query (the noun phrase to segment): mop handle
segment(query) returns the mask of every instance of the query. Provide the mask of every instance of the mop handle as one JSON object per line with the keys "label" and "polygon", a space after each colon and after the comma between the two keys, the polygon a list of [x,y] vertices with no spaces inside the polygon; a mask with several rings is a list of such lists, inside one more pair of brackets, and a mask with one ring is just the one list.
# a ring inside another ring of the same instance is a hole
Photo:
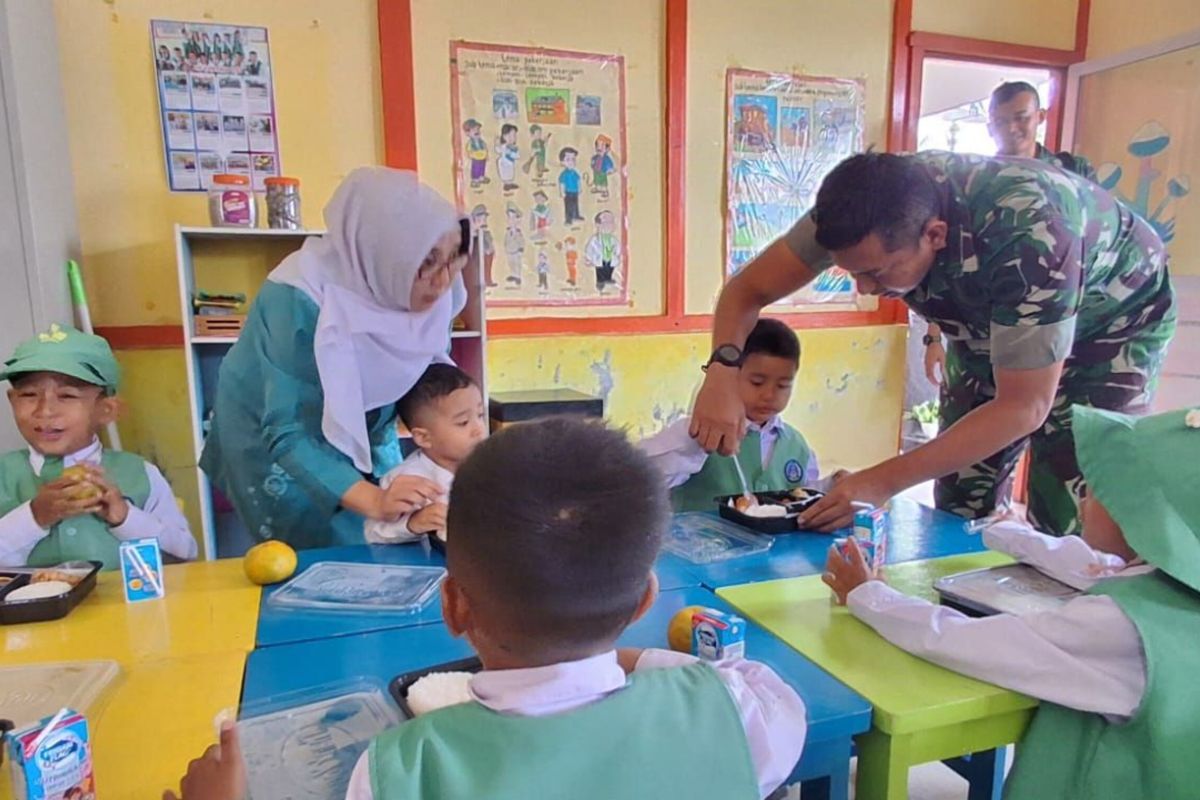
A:
{"label": "mop handle", "polygon": [[[73,305],[77,315],[80,328],[84,333],[94,334],[86,293],[83,282],[81,270],[77,262],[70,259],[67,263],[68,282]],[[109,448],[115,451],[122,450],[119,433],[115,423],[111,422],[106,425],[106,432]]]}

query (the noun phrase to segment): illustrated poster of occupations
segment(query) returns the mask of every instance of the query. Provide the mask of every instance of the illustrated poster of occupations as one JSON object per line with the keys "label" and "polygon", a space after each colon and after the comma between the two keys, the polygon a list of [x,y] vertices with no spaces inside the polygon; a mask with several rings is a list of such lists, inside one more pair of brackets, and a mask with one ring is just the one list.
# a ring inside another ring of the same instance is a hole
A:
{"label": "illustrated poster of occupations", "polygon": [[265,178],[280,174],[279,150],[267,28],[178,21],[152,20],[151,25],[153,59],[159,97],[168,182],[173,191],[207,191],[213,174],[226,173],[250,176],[256,191],[263,191]]}
{"label": "illustrated poster of occupations", "polygon": [[484,279],[490,306],[586,306],[626,304],[630,270],[627,231],[627,150],[625,128],[624,63],[623,57],[463,42],[451,44],[452,102],[458,199],[476,227],[484,229]]}
{"label": "illustrated poster of occupations", "polygon": [[[793,225],[795,221],[813,207],[821,181],[842,159],[863,149],[864,91],[862,81],[729,69],[727,75],[727,186],[725,275],[727,279]],[[822,273],[814,283],[776,305],[794,310],[813,303],[856,306],[855,284],[846,272],[835,268]]]}

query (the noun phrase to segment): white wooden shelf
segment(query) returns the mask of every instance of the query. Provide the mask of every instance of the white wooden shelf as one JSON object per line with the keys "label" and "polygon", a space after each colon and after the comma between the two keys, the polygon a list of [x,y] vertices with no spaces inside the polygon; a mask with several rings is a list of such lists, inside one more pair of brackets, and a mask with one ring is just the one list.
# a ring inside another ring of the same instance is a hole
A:
{"label": "white wooden shelf", "polygon": [[326,231],[319,229],[290,230],[262,228],[214,227],[192,226],[178,226],[178,233],[189,238],[207,238],[211,239],[228,238],[287,238],[317,236],[323,235]]}

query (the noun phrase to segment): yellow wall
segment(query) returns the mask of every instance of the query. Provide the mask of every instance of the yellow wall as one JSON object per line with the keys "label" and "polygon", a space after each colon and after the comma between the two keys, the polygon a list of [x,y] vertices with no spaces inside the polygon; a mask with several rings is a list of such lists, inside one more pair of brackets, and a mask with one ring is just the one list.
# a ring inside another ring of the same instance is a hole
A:
{"label": "yellow wall", "polygon": [[914,0],[912,30],[946,34],[1026,45],[1070,50],[1074,49],[1075,28],[1077,8],[1076,0]]}
{"label": "yellow wall", "polygon": [[[452,169],[454,157],[450,101],[449,42],[461,40],[625,55],[628,148],[630,283],[631,307],[591,308],[590,316],[656,315],[663,313],[663,202],[664,170],[662,136],[663,122],[663,3],[640,0],[609,0],[601,6],[590,7],[548,0],[491,3],[474,0],[413,0],[414,68],[418,114],[418,157],[421,176],[449,197],[456,195]],[[520,308],[490,310],[491,319],[529,315]],[[538,316],[577,316],[571,309],[537,308]]]}
{"label": "yellow wall", "polygon": [[1092,0],[1090,15],[1089,38],[1087,55],[1089,59],[1111,55],[1136,47],[1157,42],[1200,27],[1200,3],[1195,0],[1145,0],[1137,3],[1126,0]]}

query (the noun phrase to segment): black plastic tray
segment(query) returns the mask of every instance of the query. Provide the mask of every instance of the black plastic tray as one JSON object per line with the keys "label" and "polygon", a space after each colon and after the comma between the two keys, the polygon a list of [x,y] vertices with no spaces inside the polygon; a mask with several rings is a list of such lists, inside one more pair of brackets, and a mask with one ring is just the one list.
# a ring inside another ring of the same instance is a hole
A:
{"label": "black plastic tray", "polygon": [[401,674],[393,679],[389,684],[389,693],[407,718],[411,719],[415,716],[408,705],[407,696],[409,688],[418,680],[428,674],[436,672],[478,672],[483,668],[479,657],[473,656],[467,658],[435,665],[430,667]]}
{"label": "black plastic tray", "polygon": [[93,568],[87,575],[66,594],[55,597],[13,602],[5,602],[5,597],[13,590],[28,584],[35,570],[27,568],[19,570],[6,570],[0,567],[0,574],[6,577],[15,576],[14,580],[0,589],[0,625],[20,624],[53,620],[64,617],[94,589],[98,573],[103,566],[101,562],[89,561]]}
{"label": "black plastic tray", "polygon": [[718,514],[723,518],[742,526],[761,533],[772,534],[794,533],[800,530],[796,524],[796,514],[806,509],[823,497],[825,493],[812,489],[805,489],[809,494],[809,498],[802,500],[791,500],[790,491],[772,491],[755,493],[756,498],[762,501],[786,501],[789,508],[789,515],[785,517],[764,518],[748,516],[729,505],[730,501],[739,498],[740,494],[716,497]]}

